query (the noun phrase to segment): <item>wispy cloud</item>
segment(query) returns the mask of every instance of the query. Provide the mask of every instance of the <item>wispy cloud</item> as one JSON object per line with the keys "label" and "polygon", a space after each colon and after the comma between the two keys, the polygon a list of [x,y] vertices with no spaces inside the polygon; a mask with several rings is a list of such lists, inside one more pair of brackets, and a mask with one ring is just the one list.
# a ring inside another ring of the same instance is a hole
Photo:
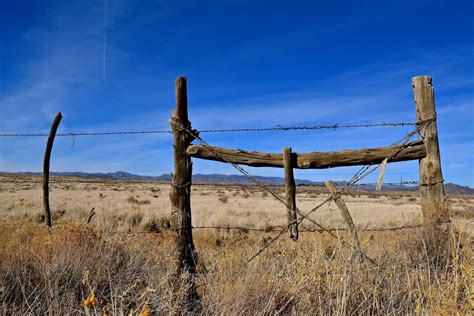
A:
{"label": "wispy cloud", "polygon": [[[3,93],[3,97],[0,101],[2,112],[0,120],[0,129],[7,130],[36,129],[46,127],[40,123],[47,119],[51,119],[57,111],[67,109],[70,102],[83,94],[88,92],[101,84],[102,74],[103,20],[103,12],[102,1],[74,3],[62,3],[59,7],[44,11],[47,16],[48,23],[34,27],[27,31],[20,40],[25,48],[34,49],[37,53],[33,59],[22,61],[21,68],[16,70],[20,79],[16,80],[17,84]],[[108,19],[108,24],[112,25],[125,14],[128,3],[123,1],[117,1],[115,6],[111,6]],[[109,43],[109,54],[118,59],[124,53]]]}

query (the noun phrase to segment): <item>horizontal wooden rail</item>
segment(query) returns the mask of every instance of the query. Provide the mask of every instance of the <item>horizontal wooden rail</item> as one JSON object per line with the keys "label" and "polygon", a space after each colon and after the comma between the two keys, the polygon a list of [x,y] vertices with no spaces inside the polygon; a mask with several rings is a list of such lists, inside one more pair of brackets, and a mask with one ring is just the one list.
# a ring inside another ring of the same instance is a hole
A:
{"label": "horizontal wooden rail", "polygon": [[[344,166],[365,165],[380,163],[386,158],[391,156],[396,152],[397,154],[387,162],[392,162],[412,160],[417,160],[426,157],[426,148],[424,142],[419,140],[400,146],[393,146],[352,150],[344,150],[336,152],[322,152],[300,153],[294,153],[296,158],[292,160],[293,168],[304,169],[320,169]],[[227,149],[219,147],[196,145],[190,145],[187,149],[187,154],[195,158],[246,165],[256,167],[273,167],[284,168],[284,163],[282,154],[247,151],[236,149]]]}

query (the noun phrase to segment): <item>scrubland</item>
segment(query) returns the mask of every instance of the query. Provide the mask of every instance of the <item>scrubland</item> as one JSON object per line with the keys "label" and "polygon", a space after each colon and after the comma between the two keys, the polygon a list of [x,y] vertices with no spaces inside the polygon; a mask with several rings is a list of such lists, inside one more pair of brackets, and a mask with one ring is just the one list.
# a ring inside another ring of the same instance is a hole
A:
{"label": "scrubland", "polygon": [[[193,312],[212,314],[471,314],[474,310],[474,278],[473,241],[474,197],[449,197],[451,226],[413,227],[423,223],[417,194],[406,192],[393,193],[351,192],[343,196],[358,228],[362,250],[377,263],[369,262],[326,233],[304,232],[315,228],[309,223],[303,224],[299,240],[295,242],[286,237],[281,238],[250,263],[246,260],[271,240],[286,223],[286,208],[257,188],[234,185],[194,185],[192,193],[193,226],[200,227],[194,230],[194,240],[198,254],[196,284],[200,299]],[[180,314],[188,310],[184,294],[189,285],[174,278],[172,255],[174,233],[169,228],[169,185],[150,182],[90,181],[68,178],[52,178],[50,198],[53,215],[53,229],[47,229],[43,221],[41,179],[36,177],[2,175],[0,179],[0,239],[3,243],[0,258],[0,308],[3,314],[131,314]],[[337,207],[332,203],[314,214],[313,218],[334,231],[338,238],[350,241]],[[307,211],[328,197],[326,191],[317,187],[298,187],[297,204],[303,210]],[[86,307],[82,304],[93,293],[97,300],[95,306]],[[85,224],[93,207],[95,212],[90,223]],[[275,191],[283,195],[283,188],[273,187]],[[249,228],[237,230],[229,227]]]}

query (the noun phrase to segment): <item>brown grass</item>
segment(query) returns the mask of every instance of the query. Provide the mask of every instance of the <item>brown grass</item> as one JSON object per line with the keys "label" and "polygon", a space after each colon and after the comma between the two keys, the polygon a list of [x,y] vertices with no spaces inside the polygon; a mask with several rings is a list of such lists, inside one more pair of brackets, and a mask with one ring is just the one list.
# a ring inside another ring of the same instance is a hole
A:
{"label": "brown grass", "polygon": [[[233,188],[235,195],[225,189],[206,186],[194,188],[193,196],[194,223],[229,226],[246,225],[250,227],[269,228],[267,232],[203,229],[193,231],[198,257],[197,289],[200,296],[200,313],[233,315],[276,314],[470,314],[474,307],[474,266],[472,237],[437,226],[425,229],[409,229],[397,231],[360,232],[361,246],[377,265],[360,258],[327,234],[301,233],[297,244],[284,237],[249,264],[246,259],[278,233],[269,229],[285,223],[286,210],[275,205],[270,196],[264,197],[252,188],[245,191]],[[37,184],[21,187],[11,184],[2,184],[0,195],[1,208],[0,237],[2,248],[0,255],[0,309],[3,314],[55,314],[85,313],[82,302],[94,291],[98,305],[87,312],[100,314],[107,310],[112,314],[128,314],[133,310],[136,314],[147,306],[156,314],[179,314],[186,310],[184,293],[190,284],[174,281],[172,264],[173,232],[169,228],[169,215],[166,210],[167,187],[155,184],[111,183],[94,184],[99,190],[87,191],[82,184],[68,183],[68,189],[56,188],[52,195],[57,216],[51,230],[35,220],[41,213],[41,202]],[[378,227],[389,224],[395,226],[406,223],[418,223],[420,211],[407,197],[397,195],[395,200],[383,195],[344,197],[359,227]],[[301,190],[298,197],[300,205],[313,205],[325,197],[324,193]],[[340,224],[338,211],[332,206],[317,217],[336,227]],[[456,200],[455,211],[463,215],[462,221],[473,220],[464,210],[472,206],[472,200]],[[148,201],[150,195],[159,193],[159,197],[148,204],[130,203],[127,199],[132,197],[138,201]],[[97,214],[88,226],[85,222],[92,205],[96,206]],[[232,196],[225,202],[217,200],[219,196]],[[339,237],[349,240],[345,232],[337,232]],[[400,214],[396,217],[390,213],[398,210]]]}
{"label": "brown grass", "polygon": [[[461,239],[448,232],[442,239],[434,239],[430,233],[417,230],[418,238],[385,232],[362,236],[363,246],[377,262],[377,266],[351,255],[349,250],[341,247],[339,243],[325,235],[303,234],[299,243],[282,240],[253,262],[247,263],[246,258],[258,248],[270,234],[228,233],[216,247],[213,233],[205,231],[196,232],[195,241],[199,256],[197,283],[202,312],[209,314],[269,314],[294,312],[304,314],[358,313],[362,314],[453,313],[467,313],[472,306],[473,266],[471,249],[462,246]],[[60,222],[50,231],[41,225],[28,221],[0,222],[4,249],[0,257],[0,281],[3,313],[12,314],[61,314],[83,311],[82,302],[93,290],[99,301],[96,311],[101,312],[106,309],[115,314],[124,313],[141,308],[146,304],[155,312],[176,313],[185,308],[179,298],[185,293],[186,284],[181,284],[177,289],[172,284],[170,251],[173,243],[172,233],[165,230],[149,234],[106,234],[84,225]],[[147,289],[152,290],[144,297],[140,297]],[[83,280],[88,273],[88,284]]]}

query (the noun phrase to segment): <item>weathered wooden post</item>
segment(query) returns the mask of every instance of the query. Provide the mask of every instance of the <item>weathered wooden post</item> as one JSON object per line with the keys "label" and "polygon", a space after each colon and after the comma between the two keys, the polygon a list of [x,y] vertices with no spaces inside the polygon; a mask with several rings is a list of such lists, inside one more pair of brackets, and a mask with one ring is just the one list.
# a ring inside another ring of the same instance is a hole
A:
{"label": "weathered wooden post", "polygon": [[331,180],[327,180],[325,184],[332,197],[340,211],[342,216],[348,227],[351,233],[354,244],[358,246],[359,248],[359,244],[357,232],[355,225],[347,207],[337,191],[335,184]]}
{"label": "weathered wooden post", "polygon": [[292,149],[287,147],[283,151],[283,157],[285,176],[286,198],[287,203],[288,223],[288,230],[290,239],[296,241],[298,238],[298,230],[296,209],[296,188],[293,170],[292,159]]}
{"label": "weathered wooden post", "polygon": [[53,145],[57,130],[62,118],[61,112],[58,112],[55,117],[52,124],[48,138],[45,151],[43,165],[43,203],[45,214],[45,218],[47,226],[51,228],[52,224],[51,212],[50,208],[49,199],[49,182],[50,160]]}
{"label": "weathered wooden post", "polygon": [[448,214],[445,210],[446,205],[444,205],[445,197],[440,155],[436,117],[434,93],[434,89],[432,85],[432,77],[428,76],[417,76],[412,78],[412,84],[414,92],[414,97],[417,121],[436,119],[431,122],[420,132],[419,137],[424,143],[426,147],[426,157],[419,160],[419,180],[422,211],[425,223],[434,222],[441,220],[445,220]]}
{"label": "weathered wooden post", "polygon": [[172,128],[174,141],[174,171],[170,196],[172,210],[171,217],[172,228],[176,230],[176,242],[174,255],[176,272],[178,276],[184,273],[189,273],[190,292],[186,294],[190,300],[197,298],[194,276],[196,272],[196,256],[192,233],[191,208],[190,199],[192,175],[192,166],[191,157],[185,152],[193,139],[191,135],[184,130],[192,127],[188,119],[186,78],[182,76],[176,79],[175,84],[176,107],[169,122]]}

